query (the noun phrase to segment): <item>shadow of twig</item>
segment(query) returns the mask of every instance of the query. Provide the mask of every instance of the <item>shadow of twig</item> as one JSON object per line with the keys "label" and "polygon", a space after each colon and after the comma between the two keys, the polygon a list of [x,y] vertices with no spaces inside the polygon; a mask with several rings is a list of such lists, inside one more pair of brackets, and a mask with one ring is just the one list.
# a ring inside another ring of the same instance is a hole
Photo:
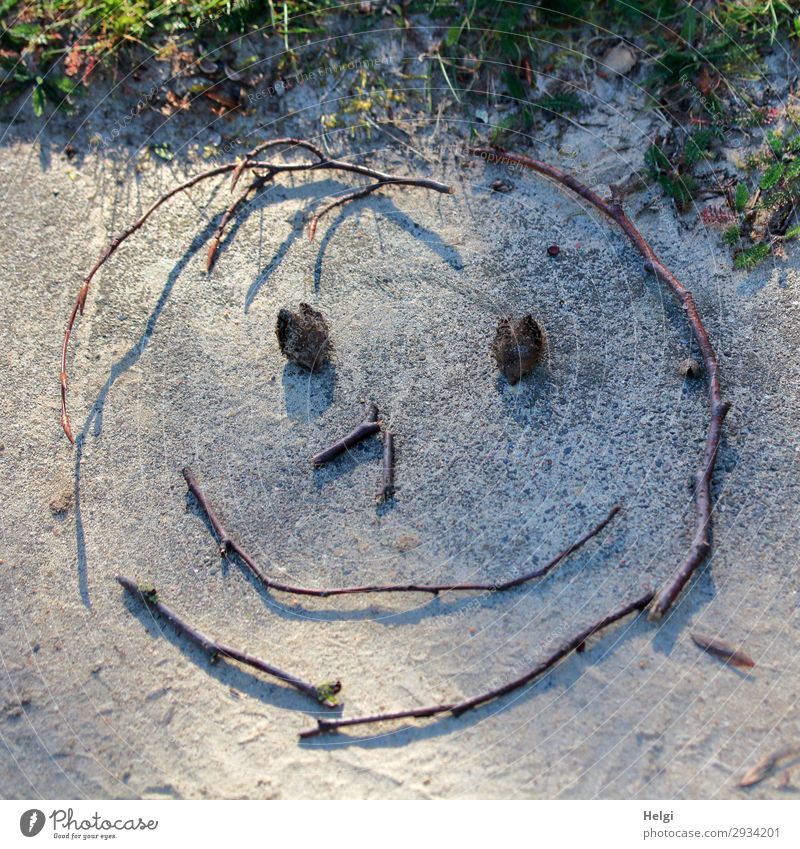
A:
{"label": "shadow of twig", "polygon": [[[349,734],[342,731],[314,738],[300,740],[299,745],[304,748],[324,748],[358,746],[362,748],[398,748],[423,739],[431,739],[466,730],[491,716],[501,715],[515,707],[518,702],[532,698],[535,693],[558,684],[567,690],[580,678],[584,669],[590,665],[590,655],[600,655],[601,662],[611,656],[629,637],[643,632],[648,627],[644,617],[639,616],[626,625],[607,643],[601,640],[595,648],[591,647],[580,654],[573,652],[537,680],[515,691],[457,717],[445,712],[427,721],[425,725],[407,724],[379,735]],[[554,680],[554,673],[558,674],[558,681]]]}
{"label": "shadow of twig", "polygon": [[158,321],[167,303],[178,278],[193,257],[211,237],[220,218],[216,216],[194,240],[186,251],[173,267],[169,274],[156,304],[149,316],[142,334],[123,356],[112,365],[108,378],[101,388],[80,431],[77,435],[75,445],[74,482],[75,527],[79,589],[82,601],[87,607],[91,606],[88,585],[88,568],[81,500],[81,466],[86,438],[91,433],[96,439],[102,432],[104,408],[109,393],[116,381],[132,368],[141,357],[155,330]]}
{"label": "shadow of twig", "polygon": [[249,696],[271,706],[294,712],[300,712],[312,717],[333,717],[340,713],[340,709],[333,710],[314,705],[312,700],[293,689],[273,679],[256,674],[222,658],[213,663],[206,652],[157,618],[150,610],[134,599],[125,599],[126,606],[131,614],[142,623],[147,633],[154,639],[164,638],[183,653],[192,663],[225,686]]}
{"label": "shadow of twig", "polygon": [[382,216],[393,223],[401,229],[419,239],[422,243],[456,271],[463,269],[463,262],[458,251],[448,244],[435,232],[421,225],[399,210],[392,199],[387,197],[378,197],[343,207],[339,215],[327,229],[321,241],[314,268],[314,287],[316,292],[320,291],[323,261],[329,244],[338,230],[348,218],[366,209],[370,209],[377,215],[381,214],[383,208],[388,204],[391,208],[389,212],[383,212]]}

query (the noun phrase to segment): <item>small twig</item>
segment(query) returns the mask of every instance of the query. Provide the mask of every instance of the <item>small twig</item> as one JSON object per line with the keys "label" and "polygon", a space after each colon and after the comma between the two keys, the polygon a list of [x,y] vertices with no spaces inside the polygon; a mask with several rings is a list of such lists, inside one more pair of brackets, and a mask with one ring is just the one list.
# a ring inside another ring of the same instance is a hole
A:
{"label": "small twig", "polygon": [[731,404],[722,400],[717,357],[694,301],[693,295],[669,270],[659,259],[651,246],[625,213],[618,199],[605,200],[575,178],[555,167],[524,155],[511,153],[501,148],[469,148],[470,152],[477,155],[500,154],[512,162],[525,166],[558,182],[589,202],[620,226],[622,230],[645,259],[644,268],[666,284],[681,304],[701,353],[708,376],[708,386],[710,417],[702,463],[695,476],[696,525],[689,552],[654,598],[650,611],[650,619],[658,620],[666,613],[698,567],[703,563],[711,550],[710,531],[712,510],[711,481],[721,437],[723,422]]}
{"label": "small twig", "polygon": [[386,430],[383,436],[383,458],[382,481],[376,496],[377,501],[384,502],[392,498],[395,492],[395,466],[394,435],[392,431]]}
{"label": "small twig", "polygon": [[189,489],[203,510],[212,526],[214,532],[217,537],[219,552],[222,557],[226,557],[231,552],[237,552],[238,547],[233,539],[229,537],[226,529],[219,518],[213,506],[208,500],[200,485],[189,466],[183,468],[182,473]]}
{"label": "small twig", "polygon": [[274,177],[274,170],[265,175],[257,175],[247,188],[233,200],[223,214],[217,229],[210,243],[207,254],[207,271],[211,271],[216,258],[216,254],[228,223],[240,206],[247,201],[251,194],[255,193]]}
{"label": "small twig", "polygon": [[[98,271],[113,255],[124,241],[140,229],[154,212],[168,200],[207,179],[233,172],[230,190],[234,189],[243,170],[266,170],[265,182],[283,173],[324,170],[341,171],[365,176],[377,181],[374,185],[348,194],[314,215],[310,229],[312,236],[321,217],[335,207],[387,185],[403,185],[420,187],[447,194],[452,193],[452,187],[438,181],[425,178],[402,178],[363,166],[330,158],[313,143],[294,138],[281,138],[267,141],[254,148],[239,161],[220,165],[203,172],[168,191],[156,200],[142,216],[112,241],[102,252],[80,286],[68,320],[63,339],[60,380],[61,402],[61,426],[70,442],[75,442],[69,418],[67,403],[68,384],[67,357],[70,339],[78,315],[83,314],[90,283]],[[306,150],[317,157],[317,162],[277,163],[257,161],[254,156],[270,147],[288,145]],[[260,177],[256,179],[247,192],[227,208],[207,255],[207,268],[211,268],[225,225]]]}
{"label": "small twig", "polygon": [[406,718],[423,718],[445,713],[457,716],[507,694],[534,681],[573,651],[580,650],[589,637],[632,613],[641,611],[652,601],[653,593],[649,592],[640,598],[589,626],[564,642],[547,658],[519,677],[497,688],[491,689],[479,695],[460,702],[440,704],[421,708],[332,720],[319,719],[317,727],[300,733],[300,738],[308,738],[352,726],[377,723]]}
{"label": "small twig", "polygon": [[365,405],[365,417],[364,421],[369,422],[374,422],[378,421],[379,411],[378,406],[373,402],[367,402]]}
{"label": "small twig", "polygon": [[696,633],[691,633],[690,636],[696,646],[726,663],[741,669],[748,669],[754,667],[755,663],[750,656],[743,651],[721,640],[711,637]]}
{"label": "small twig", "polygon": [[312,457],[311,462],[313,466],[320,466],[334,459],[360,442],[380,431],[380,424],[377,420],[377,407],[368,404],[366,411],[366,419],[359,424],[355,429],[333,444]]}
{"label": "small twig", "polygon": [[322,597],[366,593],[411,592],[429,593],[433,595],[449,591],[463,591],[486,592],[505,591],[546,575],[567,557],[579,549],[589,540],[603,530],[622,508],[616,504],[604,519],[539,569],[499,583],[404,584],[400,585],[368,585],[320,589],[296,586],[280,583],[269,577],[251,556],[230,536],[217,513],[206,497],[192,471],[186,466],[182,472],[189,488],[205,512],[220,543],[220,550],[223,556],[229,553],[235,553],[267,589],[305,596]]}
{"label": "small twig", "polygon": [[748,787],[759,783],[779,768],[789,766],[800,757],[800,746],[792,745],[781,749],[765,757],[743,775],[739,782],[739,787]]}
{"label": "small twig", "polygon": [[168,606],[159,600],[156,588],[142,586],[125,576],[117,576],[117,581],[130,593],[141,600],[150,608],[156,611],[193,642],[209,654],[212,664],[220,657],[229,658],[261,671],[284,682],[318,702],[329,707],[335,707],[337,703],[336,695],[341,689],[341,684],[337,681],[316,686],[251,655],[221,643],[208,636],[186,622]]}
{"label": "small twig", "polygon": [[233,192],[240,177],[243,171],[256,155],[272,147],[279,146],[287,144],[296,147],[307,150],[316,156],[319,161],[323,161],[327,158],[324,152],[317,146],[312,143],[301,139],[291,138],[281,138],[271,140],[261,143],[246,153],[234,169],[231,179],[230,191]]}

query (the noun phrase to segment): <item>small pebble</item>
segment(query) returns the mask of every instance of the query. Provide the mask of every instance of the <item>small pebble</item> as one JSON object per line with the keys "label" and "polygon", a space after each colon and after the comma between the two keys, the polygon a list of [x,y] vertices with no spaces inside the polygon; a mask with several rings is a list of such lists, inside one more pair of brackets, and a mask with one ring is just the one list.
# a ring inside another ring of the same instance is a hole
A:
{"label": "small pebble", "polygon": [[551,244],[547,249],[548,256],[554,257],[558,256],[560,252],[559,246],[555,244]]}
{"label": "small pebble", "polygon": [[697,378],[701,376],[703,370],[701,364],[692,358],[687,358],[680,363],[678,367],[678,373],[684,377]]}
{"label": "small pebble", "polygon": [[51,501],[49,506],[53,515],[60,517],[64,516],[69,510],[73,503],[74,493],[72,487],[68,484],[60,494]]}

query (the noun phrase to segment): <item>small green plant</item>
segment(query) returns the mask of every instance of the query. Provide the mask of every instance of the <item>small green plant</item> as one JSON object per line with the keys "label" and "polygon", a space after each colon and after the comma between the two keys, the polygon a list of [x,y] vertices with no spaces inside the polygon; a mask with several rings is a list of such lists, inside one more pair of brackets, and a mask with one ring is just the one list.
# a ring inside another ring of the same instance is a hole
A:
{"label": "small green plant", "polygon": [[149,583],[142,583],[138,585],[138,589],[146,602],[151,603],[158,601],[158,595],[156,587]]}
{"label": "small green plant", "polygon": [[704,128],[687,135],[682,145],[674,144],[669,155],[665,152],[665,148],[658,140],[647,149],[644,156],[644,161],[651,178],[658,182],[665,194],[673,200],[678,210],[682,212],[688,209],[699,186],[699,181],[693,172],[696,165],[711,155],[712,143],[719,135],[718,129]]}
{"label": "small green plant", "polygon": [[745,208],[750,196],[749,190],[746,184],[742,182],[737,184],[734,194],[734,206],[736,212],[742,212]]}
{"label": "small green plant", "polygon": [[316,688],[317,698],[320,703],[330,706],[336,706],[339,702],[338,695],[341,690],[341,684],[339,681],[331,682],[329,681],[319,685]]}
{"label": "small green plant", "polygon": [[770,245],[765,243],[760,243],[738,253],[734,259],[734,267],[739,270],[743,270],[748,271],[752,269],[768,256],[771,251]]}
{"label": "small green plant", "polygon": [[752,38],[767,37],[771,43],[775,41],[779,34],[785,28],[791,35],[800,33],[798,26],[797,5],[787,0],[736,0],[736,2],[720,2],[716,15],[722,26],[745,34]]}
{"label": "small green plant", "polygon": [[723,235],[723,242],[727,245],[732,247],[737,246],[741,238],[741,230],[739,224],[733,225],[726,229]]}
{"label": "small green plant", "polygon": [[753,174],[752,181],[754,187],[752,193],[746,182],[739,182],[729,196],[731,213],[736,215],[736,223],[725,230],[722,239],[724,243],[735,248],[734,265],[736,269],[749,271],[769,256],[780,244],[800,237],[800,225],[790,226],[796,208],[800,203],[800,133],[786,137],[781,133],[769,131],[766,135],[764,146],[747,162],[747,167]]}

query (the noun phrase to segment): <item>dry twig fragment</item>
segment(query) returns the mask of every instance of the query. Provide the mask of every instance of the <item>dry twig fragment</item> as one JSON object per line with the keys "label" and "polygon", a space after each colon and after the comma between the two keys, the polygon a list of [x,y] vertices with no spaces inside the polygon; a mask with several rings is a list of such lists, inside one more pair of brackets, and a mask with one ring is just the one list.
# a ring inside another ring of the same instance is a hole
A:
{"label": "dry twig fragment", "polygon": [[334,459],[363,440],[379,432],[381,427],[377,419],[378,413],[377,407],[373,404],[367,404],[365,412],[365,419],[356,428],[333,444],[314,455],[311,461],[313,466],[318,467]]}
{"label": "dry twig fragment", "polygon": [[800,757],[800,746],[789,746],[767,756],[752,767],[743,775],[739,782],[739,787],[748,787],[759,783],[779,768],[784,768]]}
{"label": "dry twig fragment", "polygon": [[395,466],[394,435],[392,431],[386,430],[383,436],[383,458],[382,477],[381,484],[376,495],[377,502],[384,502],[391,499],[394,495],[395,491]]}
{"label": "dry twig fragment", "polygon": [[261,671],[284,682],[318,702],[329,707],[335,707],[338,703],[336,697],[342,686],[338,681],[315,685],[280,669],[256,657],[216,641],[185,621],[174,611],[160,600],[156,588],[140,585],[125,576],[117,576],[117,581],[130,593],[159,614],[193,642],[209,654],[212,663],[221,658],[229,658]]}

